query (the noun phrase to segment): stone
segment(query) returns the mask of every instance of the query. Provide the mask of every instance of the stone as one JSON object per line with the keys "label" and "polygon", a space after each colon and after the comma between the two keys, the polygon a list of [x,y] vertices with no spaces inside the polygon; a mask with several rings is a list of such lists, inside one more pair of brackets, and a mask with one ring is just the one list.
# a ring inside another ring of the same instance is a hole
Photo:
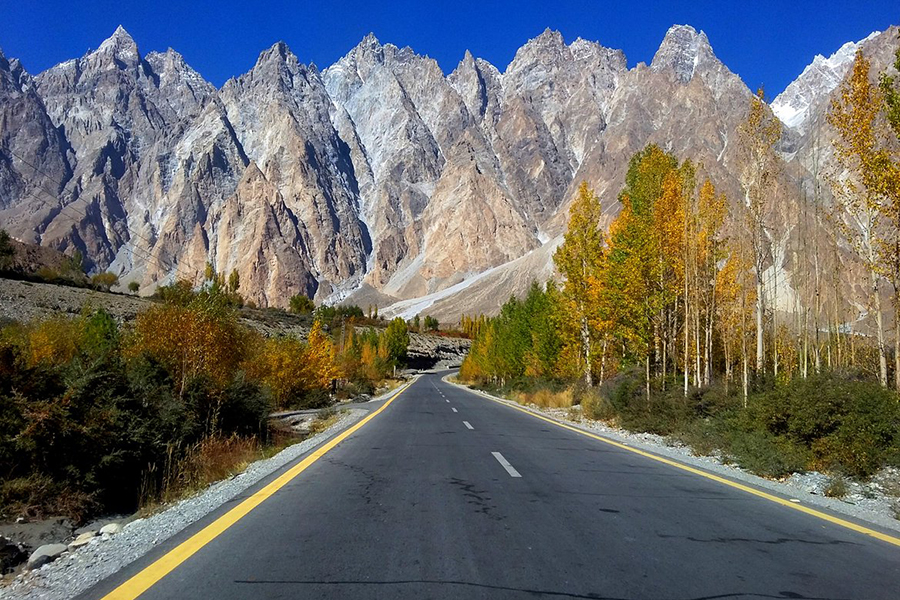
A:
{"label": "stone", "polygon": [[46,564],[55,560],[68,550],[68,545],[57,543],[55,544],[48,544],[41,546],[34,551],[28,559],[27,564],[27,568],[31,570],[38,569]]}
{"label": "stone", "polygon": [[109,523],[100,528],[100,535],[104,534],[111,535],[116,534],[122,531],[122,526],[118,523]]}
{"label": "stone", "polygon": [[97,536],[97,531],[86,531],[79,534],[73,541],[68,544],[69,549],[72,549],[84,546],[90,543],[91,540]]}

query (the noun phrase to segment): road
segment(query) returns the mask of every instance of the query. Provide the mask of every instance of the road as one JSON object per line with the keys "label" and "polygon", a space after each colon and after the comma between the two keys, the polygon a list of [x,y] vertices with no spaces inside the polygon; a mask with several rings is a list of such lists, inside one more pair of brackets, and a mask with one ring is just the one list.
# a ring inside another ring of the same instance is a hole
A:
{"label": "road", "polygon": [[[470,598],[713,599],[736,598],[900,599],[900,547],[728,486],[578,434],[447,384],[436,375],[426,375],[397,397],[388,407],[145,591],[141,599],[334,598]],[[101,598],[134,576],[237,503],[239,499],[81,597]]]}

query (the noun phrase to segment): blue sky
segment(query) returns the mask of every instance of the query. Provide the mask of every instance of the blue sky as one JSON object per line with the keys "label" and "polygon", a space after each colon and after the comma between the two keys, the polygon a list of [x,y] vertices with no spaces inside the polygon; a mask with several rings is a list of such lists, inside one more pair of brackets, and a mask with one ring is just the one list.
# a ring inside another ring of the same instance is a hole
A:
{"label": "blue sky", "polygon": [[372,30],[381,41],[411,48],[436,59],[448,74],[456,66],[466,49],[504,69],[521,45],[548,27],[560,30],[568,42],[580,36],[625,51],[631,66],[641,61],[649,62],[670,24],[687,23],[705,31],[717,55],[752,88],[763,84],[773,97],[801,72],[817,53],[828,55],[844,43],[900,22],[899,0],[815,1],[658,1],[628,2],[549,0],[425,2],[307,1],[195,0],[117,1],[5,0],[0,21],[0,46],[8,57],[19,57],[30,72],[37,73],[61,61],[80,56],[89,48],[95,48],[121,24],[133,35],[143,53],[172,47],[182,53],[191,65],[216,85],[251,68],[260,52],[281,39],[305,62],[314,62],[324,69],[350,49]]}

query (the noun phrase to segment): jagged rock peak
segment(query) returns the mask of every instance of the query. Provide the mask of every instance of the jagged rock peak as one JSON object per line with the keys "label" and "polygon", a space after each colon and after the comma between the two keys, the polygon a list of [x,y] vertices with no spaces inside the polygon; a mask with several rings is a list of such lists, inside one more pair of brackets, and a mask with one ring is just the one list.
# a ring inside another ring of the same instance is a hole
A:
{"label": "jagged rock peak", "polygon": [[700,33],[690,25],[674,25],[667,32],[651,63],[651,69],[659,71],[671,71],[680,82],[687,83],[692,79],[698,67],[708,58],[714,58],[713,52],[706,35],[701,29]]}
{"label": "jagged rock peak", "polygon": [[124,29],[122,25],[119,25],[113,34],[103,42],[95,52],[90,54],[109,54],[121,61],[129,63],[137,63],[140,59],[140,55],[138,47],[131,35]]}
{"label": "jagged rock peak", "polygon": [[797,79],[792,82],[771,104],[771,108],[778,118],[787,126],[802,132],[810,115],[810,109],[815,101],[826,96],[838,86],[848,71],[855,57],[857,50],[865,43],[877,37],[881,32],[876,31],[858,42],[847,42],[829,57],[817,54]]}
{"label": "jagged rock peak", "polygon": [[284,41],[278,41],[269,48],[260,53],[256,64],[259,65],[267,62],[274,61],[279,63],[283,63],[289,61],[296,61],[297,57],[293,53]]}

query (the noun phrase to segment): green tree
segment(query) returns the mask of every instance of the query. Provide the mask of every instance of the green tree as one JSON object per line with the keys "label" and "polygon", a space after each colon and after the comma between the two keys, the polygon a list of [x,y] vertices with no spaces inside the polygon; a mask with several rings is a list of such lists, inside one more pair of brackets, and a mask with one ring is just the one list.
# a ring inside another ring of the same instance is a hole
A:
{"label": "green tree", "polygon": [[569,225],[563,242],[554,255],[554,261],[558,270],[564,278],[562,296],[567,305],[565,314],[578,332],[585,384],[593,385],[592,366],[593,346],[596,335],[596,305],[592,300],[593,289],[598,285],[603,261],[605,257],[605,237],[601,228],[602,209],[599,200],[586,182],[582,182],[576,198],[571,207]]}
{"label": "green tree", "polygon": [[406,322],[401,318],[397,317],[391,321],[382,335],[381,345],[383,346],[387,359],[394,366],[399,366],[405,363],[407,356],[409,341],[408,331]]}
{"label": "green tree", "polygon": [[439,329],[440,325],[439,321],[435,318],[429,315],[426,315],[424,321],[424,326],[425,330],[430,331],[436,331]]}
{"label": "green tree", "polygon": [[238,271],[235,269],[230,273],[228,280],[228,291],[233,294],[237,293],[240,286],[240,279]]}
{"label": "green tree", "polygon": [[0,269],[7,269],[15,253],[15,251],[11,243],[11,238],[5,230],[0,229]]}
{"label": "green tree", "polygon": [[140,284],[136,281],[132,281],[128,284],[128,288],[131,292],[136,294],[139,290],[140,288]]}
{"label": "green tree", "polygon": [[291,297],[289,301],[289,306],[290,312],[297,314],[308,314],[313,312],[316,308],[314,302],[304,294],[298,294]]}

